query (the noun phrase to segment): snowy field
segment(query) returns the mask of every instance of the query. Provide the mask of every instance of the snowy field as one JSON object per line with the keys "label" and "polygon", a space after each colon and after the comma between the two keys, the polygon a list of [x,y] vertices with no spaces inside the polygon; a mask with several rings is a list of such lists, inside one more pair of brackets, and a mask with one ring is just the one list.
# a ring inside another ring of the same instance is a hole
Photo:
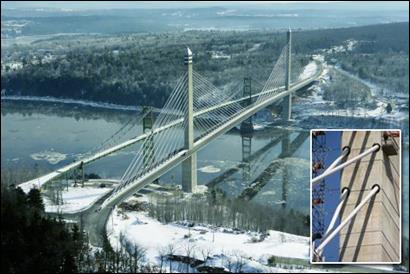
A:
{"label": "snowy field", "polygon": [[51,201],[49,197],[43,197],[45,205],[45,211],[52,213],[58,212],[67,213],[76,213],[84,210],[88,208],[95,202],[104,195],[109,192],[113,188],[107,187],[102,188],[87,186],[82,187],[79,186],[75,187],[68,187],[68,190],[65,188],[62,192],[63,205],[56,205]]}
{"label": "snowy field", "polygon": [[301,81],[308,78],[313,76],[317,71],[317,63],[313,61],[311,62],[305,66],[303,71],[299,76],[298,80]]}
{"label": "snowy field", "polygon": [[[314,85],[309,88],[312,93],[310,96],[297,98],[297,102],[293,106],[293,110],[296,118],[302,118],[301,121],[305,117],[335,116],[340,117],[351,117],[372,118],[396,121],[396,122],[404,120],[409,115],[405,112],[397,110],[399,109],[393,109],[392,113],[387,113],[386,108],[388,101],[383,98],[379,93],[380,88],[373,84],[358,78],[351,74],[342,70],[336,66],[327,65],[324,61],[322,75],[320,76],[319,83]],[[354,109],[338,108],[333,101],[327,101],[323,99],[323,85],[327,84],[331,81],[329,75],[329,69],[335,69],[341,73],[353,78],[361,82],[369,87],[372,95],[376,100],[376,107],[373,109],[362,107],[358,107]],[[300,77],[305,77],[304,74],[308,75],[313,69],[314,61],[306,66],[304,71]],[[312,59],[323,61],[324,57],[321,55],[315,55]]]}
{"label": "snowy field", "polygon": [[[197,224],[191,227],[186,223],[177,223],[163,224],[147,215],[149,213],[143,211],[133,212],[124,212],[115,208],[107,223],[107,232],[111,245],[115,248],[126,243],[146,249],[146,262],[157,266],[161,265],[161,257],[170,253],[170,246],[173,250],[172,255],[187,256],[200,260],[205,261],[206,266],[222,267],[226,270],[235,271],[240,269],[244,272],[284,272],[283,268],[266,266],[269,259],[272,255],[309,261],[309,238],[276,231],[269,231],[265,238],[260,238],[262,234],[255,232],[243,232],[225,228]],[[170,265],[174,272],[180,270],[185,272],[187,265],[175,261],[171,262],[162,260],[163,265],[166,271],[170,271]],[[285,269],[292,272],[299,272],[303,270],[292,267],[294,269]],[[141,201],[147,201],[147,197],[143,196],[137,199]],[[196,269],[189,267],[189,271],[196,271]],[[303,269],[308,272],[311,269]],[[121,235],[124,237],[121,242]]]}

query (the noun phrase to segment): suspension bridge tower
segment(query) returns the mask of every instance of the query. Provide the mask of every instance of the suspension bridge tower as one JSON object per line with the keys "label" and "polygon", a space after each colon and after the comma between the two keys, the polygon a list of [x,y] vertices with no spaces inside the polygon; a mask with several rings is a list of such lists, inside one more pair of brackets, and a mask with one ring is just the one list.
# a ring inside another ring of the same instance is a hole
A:
{"label": "suspension bridge tower", "polygon": [[[252,149],[252,140],[254,129],[252,120],[252,116],[242,122],[240,126],[240,130],[242,142],[242,161],[244,165],[243,170],[243,174],[242,178],[244,182],[249,182],[251,178],[251,164],[250,160]],[[248,99],[243,102],[243,107],[247,107],[252,104],[252,99],[251,78],[249,77],[245,77],[244,80],[243,93],[243,97],[248,97]]]}
{"label": "suspension bridge tower", "polygon": [[[185,133],[184,137],[185,147],[188,151],[192,151],[194,144],[194,133],[193,110],[193,82],[192,59],[192,54],[191,50],[187,47],[185,55],[185,65],[187,65],[188,73],[188,84],[186,106],[184,119],[185,129]],[[188,192],[194,192],[196,188],[197,184],[197,155],[195,151],[187,159],[183,161],[182,166],[182,187],[183,191]]]}

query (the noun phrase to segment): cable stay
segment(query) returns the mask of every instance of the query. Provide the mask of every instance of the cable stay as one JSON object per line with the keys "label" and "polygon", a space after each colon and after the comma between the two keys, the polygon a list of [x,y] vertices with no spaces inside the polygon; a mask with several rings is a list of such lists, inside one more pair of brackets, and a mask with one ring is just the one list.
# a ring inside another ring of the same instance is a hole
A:
{"label": "cable stay", "polygon": [[[323,239],[326,239],[332,230],[336,222],[339,217],[341,210],[345,204],[350,193],[350,190],[347,188],[343,188],[341,198],[341,200],[336,208],[331,220],[325,233],[323,237]],[[321,257],[323,252],[323,248],[320,252],[317,252],[318,256]]]}
{"label": "cable stay", "polygon": [[[184,130],[187,122],[184,117],[187,106],[186,94],[187,86],[187,72],[179,80],[164,106],[161,110],[155,122],[149,135],[143,142],[139,150],[124,173],[119,184],[114,190],[110,198],[125,187],[148,173],[184,149]],[[218,128],[235,116],[241,113],[249,107],[242,104],[243,98],[242,80],[239,84],[233,84],[229,90],[222,90],[214,86],[210,81],[194,70],[193,73],[193,100],[195,139],[197,140]],[[284,69],[286,62],[287,44],[283,49],[271,72],[269,77],[258,94],[255,95],[255,101],[252,105],[257,104],[280,91],[285,82],[285,76]],[[148,157],[144,150],[147,147],[153,148]],[[171,123],[175,124],[174,125],[158,132],[160,128],[165,127]],[[150,158],[145,160],[144,156]]]}
{"label": "cable stay", "polygon": [[326,174],[334,168],[346,157],[350,154],[350,147],[346,146],[342,149],[342,153],[321,175]]}
{"label": "cable stay", "polygon": [[[347,148],[344,149],[342,155],[336,159],[326,171],[320,175],[312,179],[312,185],[316,184],[325,178],[338,171],[345,168],[347,166],[360,160],[366,156],[372,153],[376,152],[380,150],[381,146],[380,144],[376,143],[371,148],[364,152],[356,156],[342,164],[335,166],[345,157],[346,157],[345,153],[347,153],[348,155]],[[350,152],[350,147],[349,150],[349,154]]]}
{"label": "cable stay", "polygon": [[336,221],[337,217],[340,213],[341,209],[346,201],[349,191],[345,189],[343,190],[345,194],[342,193],[342,200],[336,209],[331,222],[329,225],[327,232],[326,230],[326,235],[323,240],[320,244],[314,251],[314,257],[316,261],[320,261],[323,250],[330,241],[351,221],[366,204],[369,200],[379,193],[381,188],[378,184],[374,184],[371,191],[367,195],[360,203],[359,205],[355,207],[351,213],[332,231],[332,229]]}
{"label": "cable stay", "polygon": [[[193,93],[192,111],[194,132],[194,144],[199,149],[210,140],[227,129],[231,128],[236,123],[248,118],[267,104],[280,99],[288,94],[305,86],[318,77],[318,73],[306,80],[295,82],[292,89],[286,84],[288,77],[286,69],[290,61],[290,35],[287,44],[282,48],[279,56],[273,63],[273,67],[266,81],[255,81],[256,85],[255,91],[249,96],[243,96],[242,79],[236,83],[231,84],[222,89],[216,87],[205,77],[193,70],[189,70],[189,78],[187,71],[180,77],[162,109],[158,111],[155,121],[149,131],[118,144],[118,141],[131,131],[149,112],[143,113],[136,119],[131,118],[118,129],[108,138],[88,152],[89,155],[51,173],[41,176],[41,180],[34,179],[21,184],[27,190],[36,183],[39,187],[43,184],[63,174],[84,164],[88,164],[131,145],[142,142],[132,160],[126,169],[120,180],[106,201],[115,198],[119,191],[124,192],[131,188],[129,184],[139,183],[138,179],[145,180],[148,174],[159,175],[165,167],[175,159],[179,160],[186,156],[187,151],[185,147],[185,131],[188,125],[188,119],[186,114],[191,101],[187,99],[188,84]],[[263,76],[258,72],[259,77]],[[295,67],[295,71],[299,70]]]}

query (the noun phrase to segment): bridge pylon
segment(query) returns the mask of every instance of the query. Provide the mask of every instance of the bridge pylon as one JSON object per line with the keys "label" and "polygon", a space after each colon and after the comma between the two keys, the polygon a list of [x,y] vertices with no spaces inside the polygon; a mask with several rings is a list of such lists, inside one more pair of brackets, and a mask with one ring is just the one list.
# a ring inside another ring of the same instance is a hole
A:
{"label": "bridge pylon", "polygon": [[[185,65],[187,65],[188,73],[187,107],[186,107],[184,120],[185,128],[185,134],[184,138],[185,144],[185,148],[190,152],[193,148],[194,144],[194,140],[193,103],[193,82],[192,59],[192,54],[191,50],[187,47],[185,55]],[[188,192],[194,192],[196,188],[197,184],[197,155],[195,151],[191,156],[182,162],[182,187],[183,191]]]}
{"label": "bridge pylon", "polygon": [[[290,27],[287,33],[287,44],[286,65],[285,86],[286,90],[290,90],[291,78],[291,30]],[[287,120],[291,119],[292,99],[292,95],[290,94],[283,98],[282,107],[282,119]]]}

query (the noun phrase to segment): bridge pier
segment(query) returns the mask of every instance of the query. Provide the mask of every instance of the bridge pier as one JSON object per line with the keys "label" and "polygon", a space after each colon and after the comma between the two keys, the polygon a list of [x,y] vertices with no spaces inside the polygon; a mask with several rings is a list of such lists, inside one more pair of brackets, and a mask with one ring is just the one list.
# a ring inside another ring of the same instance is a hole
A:
{"label": "bridge pier", "polygon": [[[291,30],[289,29],[287,33],[287,41],[288,45],[286,59],[286,67],[285,86],[286,90],[290,90],[291,76]],[[291,119],[292,99],[292,94],[290,94],[283,98],[282,107],[282,119],[286,120],[290,120]]]}
{"label": "bridge pier", "polygon": [[[187,105],[185,113],[184,121],[186,125],[185,128],[185,134],[184,138],[185,142],[185,148],[189,151],[193,150],[194,142],[194,134],[193,111],[193,83],[192,60],[192,54],[191,50],[187,47],[185,57],[185,63],[188,69],[188,80],[187,101]],[[197,156],[195,151],[191,156],[182,162],[182,187],[183,191],[188,192],[195,192],[197,184]]]}
{"label": "bridge pier", "polygon": [[282,111],[281,116],[283,120],[290,120],[291,118],[292,99],[292,95],[290,94],[283,98],[282,107]]}

